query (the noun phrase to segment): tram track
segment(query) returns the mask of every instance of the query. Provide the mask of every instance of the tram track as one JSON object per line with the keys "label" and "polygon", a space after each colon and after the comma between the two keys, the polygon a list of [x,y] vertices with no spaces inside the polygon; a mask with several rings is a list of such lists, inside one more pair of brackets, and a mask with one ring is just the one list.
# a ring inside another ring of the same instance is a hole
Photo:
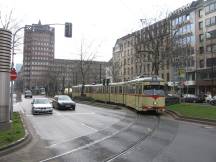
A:
{"label": "tram track", "polygon": [[[148,132],[149,130],[148,134],[142,137],[138,140],[132,144],[124,150],[117,154],[104,160],[103,162],[111,162],[121,156],[122,156],[128,152],[133,150],[137,147],[135,146],[141,145],[139,144],[143,142],[156,131],[160,124],[160,116],[156,115],[158,116],[155,116],[157,121],[156,122],[155,127],[152,129],[149,128]],[[140,114],[137,116],[140,117]]]}
{"label": "tram track", "polygon": [[[97,139],[91,140],[94,138],[89,137],[85,137],[88,139],[89,143],[85,143],[87,144],[72,149],[59,154],[53,157],[40,161],[40,162],[51,161],[55,159],[62,159],[66,158],[66,160],[69,156],[69,159],[76,159],[76,155],[79,154],[84,155],[87,150],[98,150],[98,147],[100,150],[104,150],[108,151],[108,152],[107,156],[105,156],[98,154],[91,154],[92,158],[95,159],[99,159],[96,161],[110,162],[121,156],[134,149],[148,137],[152,135],[158,127],[160,123],[160,117],[158,116],[154,116],[155,120],[154,125],[153,127],[149,127],[143,126],[143,124],[144,120],[143,115],[137,114],[135,119],[129,123],[128,124],[128,125],[123,128],[122,128],[115,132],[109,133],[102,133],[104,130],[101,133],[105,135],[106,136],[99,138],[101,139]],[[106,144],[111,142],[112,143],[117,143],[115,142],[122,144],[121,150],[118,150],[118,152],[112,152],[109,148]],[[129,135],[134,138],[130,141],[125,142],[121,141],[124,139],[118,137],[124,137],[125,134]],[[136,127],[142,128],[142,130],[136,130],[137,128]],[[117,137],[121,140],[119,141],[115,141]],[[150,118],[150,119],[152,123],[152,118]],[[92,151],[92,153],[94,152],[96,151]],[[79,139],[82,140],[82,138]],[[111,151],[110,153],[109,150]]]}

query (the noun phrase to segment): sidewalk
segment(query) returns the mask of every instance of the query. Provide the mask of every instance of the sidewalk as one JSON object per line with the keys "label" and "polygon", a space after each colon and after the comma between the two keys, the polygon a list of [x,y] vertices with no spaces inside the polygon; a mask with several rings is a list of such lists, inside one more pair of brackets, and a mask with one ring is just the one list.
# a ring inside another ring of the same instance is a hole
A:
{"label": "sidewalk", "polygon": [[7,154],[16,150],[24,146],[30,142],[31,140],[31,135],[27,129],[26,124],[25,126],[25,121],[24,121],[25,119],[23,110],[20,103],[21,101],[20,99],[18,103],[16,100],[16,95],[13,95],[13,112],[19,112],[23,126],[25,130],[24,129],[25,133],[25,134],[23,138],[19,139],[16,141],[9,144],[8,145],[1,148],[0,149],[0,156]]}

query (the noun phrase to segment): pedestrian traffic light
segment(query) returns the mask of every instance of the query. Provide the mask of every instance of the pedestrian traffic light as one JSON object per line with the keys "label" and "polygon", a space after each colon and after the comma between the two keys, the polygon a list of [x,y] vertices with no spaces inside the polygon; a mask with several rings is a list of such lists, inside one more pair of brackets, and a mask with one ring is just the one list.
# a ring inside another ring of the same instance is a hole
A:
{"label": "pedestrian traffic light", "polygon": [[65,37],[71,38],[72,36],[72,23],[70,23],[66,22],[65,25]]}

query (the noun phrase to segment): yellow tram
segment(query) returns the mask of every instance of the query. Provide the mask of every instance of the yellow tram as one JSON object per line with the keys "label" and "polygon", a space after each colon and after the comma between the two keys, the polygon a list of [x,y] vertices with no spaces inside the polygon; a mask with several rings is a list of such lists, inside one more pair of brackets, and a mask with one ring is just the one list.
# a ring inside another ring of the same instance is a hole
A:
{"label": "yellow tram", "polygon": [[[105,102],[125,105],[135,109],[138,111],[143,111],[154,110],[159,112],[165,110],[165,95],[164,88],[165,84],[164,80],[157,76],[147,76],[149,77],[144,77],[129,81],[123,82],[114,83],[110,83],[109,85],[98,84],[94,85],[85,85],[84,92],[87,97],[90,97],[96,100]],[[73,97],[76,96],[80,96],[82,84],[78,86],[73,86],[72,89],[72,93]]]}

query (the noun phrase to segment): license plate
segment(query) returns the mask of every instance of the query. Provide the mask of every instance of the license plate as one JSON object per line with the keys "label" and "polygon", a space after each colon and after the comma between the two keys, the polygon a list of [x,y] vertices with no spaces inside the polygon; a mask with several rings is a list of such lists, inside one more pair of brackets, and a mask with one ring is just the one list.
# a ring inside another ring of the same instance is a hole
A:
{"label": "license plate", "polygon": [[65,107],[71,107],[71,105],[65,105]]}

